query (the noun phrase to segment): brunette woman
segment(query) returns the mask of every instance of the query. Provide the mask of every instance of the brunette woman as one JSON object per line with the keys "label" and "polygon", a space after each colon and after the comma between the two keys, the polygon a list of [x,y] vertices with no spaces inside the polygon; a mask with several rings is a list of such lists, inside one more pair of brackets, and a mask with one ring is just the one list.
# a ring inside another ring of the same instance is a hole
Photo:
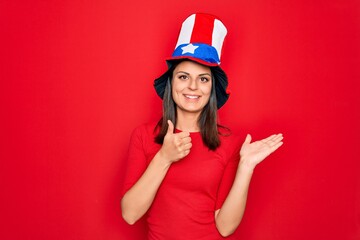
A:
{"label": "brunette woman", "polygon": [[274,134],[263,140],[252,142],[249,134],[243,142],[228,129],[218,124],[217,111],[227,100],[229,96],[226,90],[228,83],[226,75],[219,65],[222,44],[227,32],[222,22],[215,16],[207,14],[193,14],[185,20],[181,29],[179,39],[172,57],[167,60],[169,70],[154,82],[157,94],[163,99],[163,115],[159,122],[142,125],[134,130],[131,138],[128,159],[128,171],[125,179],[124,194],[121,203],[123,217],[128,224],[133,224],[145,215],[148,226],[148,239],[174,240],[179,239],[193,240],[198,239],[209,240],[221,239],[233,233],[240,223],[244,213],[249,185],[255,166],[282,145],[282,134]]}

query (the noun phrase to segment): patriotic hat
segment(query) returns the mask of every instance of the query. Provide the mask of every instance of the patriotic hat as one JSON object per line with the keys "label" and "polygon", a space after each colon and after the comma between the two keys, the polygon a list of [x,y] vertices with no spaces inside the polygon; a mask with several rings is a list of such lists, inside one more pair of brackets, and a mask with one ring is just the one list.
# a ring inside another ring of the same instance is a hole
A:
{"label": "patriotic hat", "polygon": [[168,71],[154,81],[154,86],[157,93],[163,99],[166,84],[168,79],[172,74],[174,62],[175,63],[185,59],[191,60],[210,67],[215,80],[215,89],[217,100],[217,105],[218,109],[224,105],[230,95],[227,91],[228,81],[225,72],[219,67],[220,63],[221,52],[224,40],[227,33],[227,30],[223,23],[215,16],[209,14],[199,13],[191,15],[183,22],[175,49],[171,58],[166,59],[168,66]]}

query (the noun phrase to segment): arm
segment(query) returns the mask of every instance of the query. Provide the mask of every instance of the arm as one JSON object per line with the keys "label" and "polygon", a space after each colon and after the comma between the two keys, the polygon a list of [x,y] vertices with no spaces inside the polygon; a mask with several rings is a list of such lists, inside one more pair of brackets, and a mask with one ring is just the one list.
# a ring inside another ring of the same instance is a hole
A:
{"label": "arm", "polygon": [[234,182],[226,199],[221,208],[215,211],[215,221],[218,230],[223,237],[228,236],[234,232],[240,223],[244,213],[247,199],[249,185],[251,180],[254,168],[269,155],[276,150],[284,143],[282,141],[283,137],[282,134],[273,135],[265,139],[251,143],[251,136],[248,134],[241,148],[240,153],[240,162],[238,166]]}
{"label": "arm", "polygon": [[164,138],[164,142],[161,148],[154,157],[138,181],[126,192],[121,201],[122,216],[127,223],[133,224],[145,214],[150,207],[153,201],[157,191],[166,175],[166,174],[172,163],[178,161],[190,153],[191,141],[189,134],[185,132],[177,133],[173,133],[174,127],[171,121],[168,121],[169,125],[168,131]]}
{"label": "arm", "polygon": [[130,224],[133,224],[144,215],[151,205],[156,193],[168,170],[171,164],[167,159],[165,159],[159,151],[155,156],[140,179],[136,182],[134,186],[128,190],[122,199],[121,204],[122,211],[122,215],[125,221]]}

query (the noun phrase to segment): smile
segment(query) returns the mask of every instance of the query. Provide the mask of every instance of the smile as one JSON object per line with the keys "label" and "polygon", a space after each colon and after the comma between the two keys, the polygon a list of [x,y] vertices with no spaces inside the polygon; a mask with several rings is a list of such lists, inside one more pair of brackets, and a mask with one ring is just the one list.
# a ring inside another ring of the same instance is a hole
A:
{"label": "smile", "polygon": [[193,95],[183,95],[187,98],[192,99],[197,99],[201,96]]}

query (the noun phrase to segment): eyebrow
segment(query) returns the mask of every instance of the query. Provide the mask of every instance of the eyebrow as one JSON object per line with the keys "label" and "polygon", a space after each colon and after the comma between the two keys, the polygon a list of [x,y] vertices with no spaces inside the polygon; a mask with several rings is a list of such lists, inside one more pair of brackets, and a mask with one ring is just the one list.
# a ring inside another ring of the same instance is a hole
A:
{"label": "eyebrow", "polygon": [[[179,71],[175,73],[177,74],[182,73],[188,75],[190,75],[190,73],[183,71]],[[209,73],[203,73],[201,74],[198,75],[201,76],[207,75],[211,77],[211,74]]]}

